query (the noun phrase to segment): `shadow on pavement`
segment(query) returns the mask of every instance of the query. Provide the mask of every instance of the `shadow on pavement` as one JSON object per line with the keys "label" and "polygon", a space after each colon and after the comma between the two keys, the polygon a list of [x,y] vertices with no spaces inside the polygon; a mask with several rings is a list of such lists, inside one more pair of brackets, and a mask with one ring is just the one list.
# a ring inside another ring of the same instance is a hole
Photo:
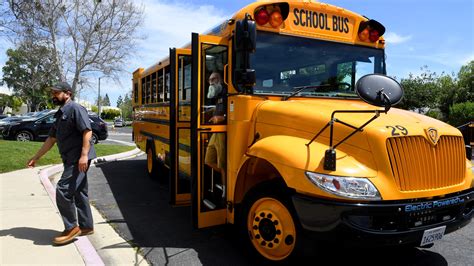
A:
{"label": "shadow on pavement", "polygon": [[235,265],[250,265],[250,261],[246,259],[235,240],[235,236],[230,233],[232,226],[222,226],[206,229],[196,230],[192,227],[190,207],[174,207],[168,204],[168,187],[149,178],[146,172],[146,161],[141,159],[137,160],[132,159],[102,164],[96,167],[91,167],[88,175],[90,202],[105,216],[108,223],[117,230],[122,237],[133,244],[143,248],[143,253],[148,261],[156,265],[173,264]]}
{"label": "shadow on pavement", "polygon": [[[90,169],[89,174],[89,187],[91,203],[105,216],[108,223],[118,231],[121,236],[129,242],[142,248],[143,255],[150,263],[158,265],[227,265],[245,265],[266,264],[250,256],[242,246],[233,226],[222,226],[198,230],[193,228],[191,222],[191,207],[173,207],[168,204],[168,190],[167,185],[163,185],[149,178],[146,172],[146,159],[140,158],[106,163]],[[300,264],[357,264],[362,263],[366,265],[447,265],[446,259],[438,253],[420,249],[351,249],[332,247],[317,249],[295,263]]]}
{"label": "shadow on pavement", "polygon": [[62,232],[54,230],[46,229],[42,229],[26,227],[18,227],[4,230],[0,230],[0,237],[11,236],[20,239],[28,240],[32,241],[36,245],[45,245],[49,246],[53,245],[51,240]]}

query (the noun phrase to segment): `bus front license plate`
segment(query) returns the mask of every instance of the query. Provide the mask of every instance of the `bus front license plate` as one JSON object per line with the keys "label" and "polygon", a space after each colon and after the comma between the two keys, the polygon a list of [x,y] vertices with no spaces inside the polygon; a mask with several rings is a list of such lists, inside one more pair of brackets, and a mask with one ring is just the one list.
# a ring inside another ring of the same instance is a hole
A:
{"label": "bus front license plate", "polygon": [[446,226],[440,226],[442,227],[432,228],[434,229],[425,230],[422,238],[420,246],[423,246],[434,243],[436,241],[441,240],[444,235],[444,231],[445,233]]}

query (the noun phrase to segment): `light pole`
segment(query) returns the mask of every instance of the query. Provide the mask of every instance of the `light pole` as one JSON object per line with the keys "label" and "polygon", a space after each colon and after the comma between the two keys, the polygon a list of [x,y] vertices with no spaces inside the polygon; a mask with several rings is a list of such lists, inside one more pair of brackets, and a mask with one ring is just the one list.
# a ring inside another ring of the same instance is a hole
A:
{"label": "light pole", "polygon": [[103,76],[102,76],[98,78],[98,116],[101,117],[101,104],[100,89],[100,81],[102,77],[105,77]]}

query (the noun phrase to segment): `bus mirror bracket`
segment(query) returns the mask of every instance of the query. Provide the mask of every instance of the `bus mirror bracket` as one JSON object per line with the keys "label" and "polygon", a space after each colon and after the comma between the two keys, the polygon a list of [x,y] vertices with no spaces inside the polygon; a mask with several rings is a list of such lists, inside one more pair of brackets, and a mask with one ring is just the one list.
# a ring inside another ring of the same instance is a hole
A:
{"label": "bus mirror bracket", "polygon": [[[329,149],[325,151],[324,164],[324,169],[334,171],[336,170],[336,148],[341,144],[358,132],[362,132],[364,127],[365,127],[380,116],[380,113],[387,113],[391,107],[401,101],[403,94],[403,90],[400,84],[393,79],[383,75],[377,74],[371,74],[363,77],[356,83],[356,92],[363,100],[370,104],[381,107],[385,109],[371,110],[334,110],[331,116],[331,120],[306,144],[307,147],[330,126],[330,134]],[[360,127],[356,127],[340,120],[335,117],[336,113],[374,113],[374,116],[362,125]],[[335,122],[351,128],[355,130],[335,145],[333,145],[334,127]]]}
{"label": "bus mirror bracket", "polygon": [[256,74],[254,69],[237,69],[234,74],[235,75],[235,79],[237,83],[237,84],[241,85],[246,88],[250,88],[254,86],[256,82]]}
{"label": "bus mirror bracket", "polygon": [[248,93],[252,93],[252,89],[256,82],[255,70],[250,67],[250,54],[255,52],[256,46],[256,25],[254,20],[252,20],[249,14],[246,14],[244,19],[236,22],[235,32],[234,39],[234,49],[236,53],[237,62],[242,62],[238,65],[236,65],[236,69],[234,71],[235,82],[243,88],[243,92]]}

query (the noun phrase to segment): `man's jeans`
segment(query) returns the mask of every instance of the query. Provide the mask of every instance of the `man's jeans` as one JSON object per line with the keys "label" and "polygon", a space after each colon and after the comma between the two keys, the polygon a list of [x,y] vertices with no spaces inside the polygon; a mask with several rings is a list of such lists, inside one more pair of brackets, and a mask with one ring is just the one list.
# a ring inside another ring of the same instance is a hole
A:
{"label": "man's jeans", "polygon": [[[93,220],[88,197],[88,193],[87,172],[80,172],[77,163],[71,165],[67,164],[64,164],[64,171],[60,179],[57,184],[56,193],[56,202],[64,223],[66,230],[69,230],[76,226],[78,221],[80,228],[93,228]],[[76,207],[77,209],[78,220],[76,217]]]}

